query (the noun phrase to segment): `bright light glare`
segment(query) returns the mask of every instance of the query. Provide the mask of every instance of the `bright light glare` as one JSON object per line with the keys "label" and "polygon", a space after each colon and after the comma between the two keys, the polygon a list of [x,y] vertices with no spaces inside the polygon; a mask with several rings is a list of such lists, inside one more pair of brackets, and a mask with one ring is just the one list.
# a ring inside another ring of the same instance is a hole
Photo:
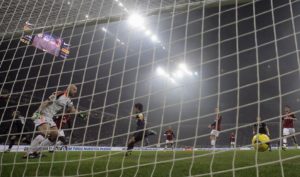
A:
{"label": "bright light glare", "polygon": [[176,83],[175,79],[171,78],[170,79],[172,83]]}
{"label": "bright light glare", "polygon": [[102,31],[107,32],[107,29],[103,27],[102,26]]}
{"label": "bright light glare", "polygon": [[194,75],[198,76],[198,72],[194,72]]}
{"label": "bright light glare", "polygon": [[125,6],[120,2],[118,5],[121,7]]}
{"label": "bright light glare", "polygon": [[179,66],[179,68],[183,70],[187,70],[187,68],[186,64],[182,63],[180,63]]}
{"label": "bright light glare", "polygon": [[173,72],[173,76],[176,78],[180,78],[179,79],[183,78],[183,74],[181,70],[176,71],[174,74]]}
{"label": "bright light glare", "polygon": [[89,18],[89,14],[88,16],[86,13],[85,18]]}
{"label": "bright light glare", "polygon": [[140,27],[144,26],[145,21],[143,17],[139,15],[134,13],[135,14],[131,14],[128,19],[128,23],[133,27]]}
{"label": "bright light glare", "polygon": [[148,36],[152,35],[151,31],[149,30],[148,30],[144,33]]}
{"label": "bright light glare", "polygon": [[158,39],[156,35],[152,35],[151,38],[152,41],[154,42],[158,42]]}
{"label": "bright light glare", "polygon": [[167,74],[166,73],[161,67],[160,68],[159,66],[156,70],[157,74],[162,76]]}
{"label": "bright light glare", "polygon": [[191,71],[189,71],[186,65],[187,64],[181,63],[180,62],[179,67],[180,69],[186,73],[190,75],[193,75]]}

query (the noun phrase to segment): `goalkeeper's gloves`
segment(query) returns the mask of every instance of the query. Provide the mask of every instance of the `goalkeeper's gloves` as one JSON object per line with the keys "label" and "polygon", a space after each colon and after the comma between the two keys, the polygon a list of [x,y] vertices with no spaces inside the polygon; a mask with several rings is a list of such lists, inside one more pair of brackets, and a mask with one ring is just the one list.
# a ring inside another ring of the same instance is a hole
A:
{"label": "goalkeeper's gloves", "polygon": [[87,120],[88,114],[87,112],[81,112],[80,114],[79,112],[79,117],[83,119],[83,120]]}
{"label": "goalkeeper's gloves", "polygon": [[39,119],[41,116],[42,115],[38,112],[35,112],[31,118],[33,120]]}

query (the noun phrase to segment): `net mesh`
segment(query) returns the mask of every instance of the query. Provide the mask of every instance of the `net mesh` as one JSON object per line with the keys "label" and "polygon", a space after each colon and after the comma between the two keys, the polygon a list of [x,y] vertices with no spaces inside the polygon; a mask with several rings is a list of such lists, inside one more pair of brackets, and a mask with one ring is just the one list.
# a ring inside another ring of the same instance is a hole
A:
{"label": "net mesh", "polygon": [[[298,164],[300,156],[293,138],[299,139],[299,121],[293,121],[296,132],[289,135],[287,153],[281,150],[285,136],[282,129],[283,125],[284,106],[288,104],[295,115],[299,115],[299,70],[300,66],[298,42],[299,42],[300,4],[299,0],[205,0],[201,1],[195,0],[62,0],[46,1],[13,0],[0,2],[0,71],[1,151],[7,151],[12,141],[14,145],[10,153],[1,153],[0,176],[156,176],[264,176],[268,174],[275,176],[297,176],[300,172],[292,167]],[[71,116],[71,123],[63,127],[66,141],[64,145],[54,146],[54,153],[42,152],[46,157],[34,159],[22,158],[23,153],[36,136],[36,130],[31,119],[33,114],[52,93],[65,90],[71,84],[75,84],[79,90],[72,100],[79,113]],[[125,156],[127,144],[136,132],[136,117],[133,107],[135,103],[143,103],[147,133],[156,132],[137,143],[131,156]],[[251,139],[257,130],[253,127],[257,122],[257,116],[268,126],[272,152],[261,153],[253,149]],[[217,117],[217,107],[222,117],[220,133],[213,147],[211,139],[215,136],[210,127]],[[173,146],[167,146],[165,131],[170,127],[174,130]],[[17,128],[16,124],[17,120],[11,115],[16,109],[26,122]],[[86,120],[82,118],[87,113]]]}

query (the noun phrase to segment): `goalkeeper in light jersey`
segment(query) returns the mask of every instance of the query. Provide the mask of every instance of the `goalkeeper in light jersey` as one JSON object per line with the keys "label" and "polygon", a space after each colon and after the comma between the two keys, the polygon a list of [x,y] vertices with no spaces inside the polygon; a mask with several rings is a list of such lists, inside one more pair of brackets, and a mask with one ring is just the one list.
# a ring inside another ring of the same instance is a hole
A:
{"label": "goalkeeper in light jersey", "polygon": [[36,136],[31,143],[27,153],[24,156],[24,158],[36,158],[40,156],[40,152],[42,149],[42,147],[47,147],[53,145],[57,139],[58,133],[58,129],[54,121],[53,122],[53,117],[61,111],[65,113],[78,114],[80,113],[75,108],[72,101],[71,102],[71,97],[74,97],[77,92],[77,88],[74,84],[70,84],[64,92],[58,92],[51,95],[48,100],[44,101],[39,108],[34,114],[32,118],[34,121],[35,126],[37,130]]}

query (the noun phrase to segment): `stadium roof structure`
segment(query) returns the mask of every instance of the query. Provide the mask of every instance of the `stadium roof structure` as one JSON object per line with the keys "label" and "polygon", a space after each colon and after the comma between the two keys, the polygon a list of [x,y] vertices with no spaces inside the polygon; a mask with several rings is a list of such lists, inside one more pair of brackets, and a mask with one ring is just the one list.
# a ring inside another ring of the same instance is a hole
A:
{"label": "stadium roof structure", "polygon": [[[118,21],[126,18],[128,14],[120,8],[119,2],[125,5],[128,11],[138,11],[145,16],[157,15],[159,14],[172,12],[175,8],[176,12],[186,11],[188,7],[191,8],[199,8],[205,3],[206,7],[210,7],[218,5],[219,0],[180,0],[176,1],[172,0],[128,0],[124,1],[118,0],[33,0],[11,0],[7,1],[3,1],[0,5],[0,15],[1,19],[0,26],[0,35],[2,39],[11,38],[11,37],[16,38],[22,35],[25,22],[28,21],[34,25],[35,25],[35,32],[45,31],[49,31],[53,29],[65,28],[77,26],[99,24]],[[235,3],[235,0],[221,0],[222,5],[231,5]],[[237,2],[242,3],[248,2],[251,0],[240,0]]]}

